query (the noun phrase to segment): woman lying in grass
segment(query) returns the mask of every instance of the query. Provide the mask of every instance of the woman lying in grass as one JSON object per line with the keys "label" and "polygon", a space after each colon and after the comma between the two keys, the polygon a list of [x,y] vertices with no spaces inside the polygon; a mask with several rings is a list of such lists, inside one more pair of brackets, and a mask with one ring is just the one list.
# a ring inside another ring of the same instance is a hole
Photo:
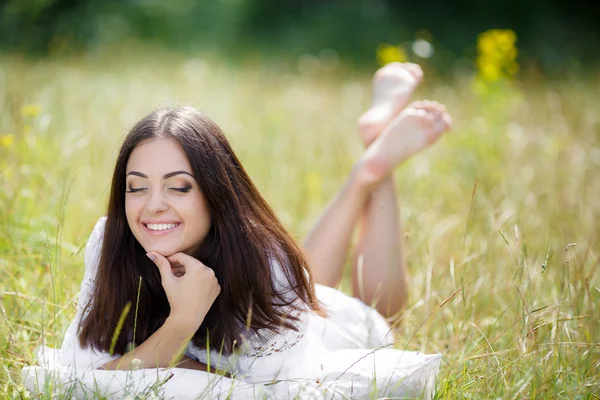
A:
{"label": "woman lying in grass", "polygon": [[[218,372],[253,384],[280,380],[309,381],[321,391],[345,396],[366,395],[376,387],[378,395],[406,394],[431,396],[432,381],[439,365],[439,355],[430,356],[392,349],[394,339],[385,318],[399,313],[407,302],[406,272],[395,186],[391,175],[397,166],[438,139],[452,124],[443,105],[426,101],[405,105],[423,75],[418,65],[394,63],[380,69],[374,77],[374,105],[358,120],[365,151],[353,168],[345,185],[314,227],[301,250],[256,189],[219,127],[204,115],[190,107],[160,109],[140,120],[124,140],[114,171],[107,214],[96,225],[86,249],[86,269],[76,317],[69,328],[59,355],[60,366],[80,369],[123,370],[173,367]],[[353,298],[333,289],[340,280],[354,229],[360,224],[358,243],[353,259]]]}

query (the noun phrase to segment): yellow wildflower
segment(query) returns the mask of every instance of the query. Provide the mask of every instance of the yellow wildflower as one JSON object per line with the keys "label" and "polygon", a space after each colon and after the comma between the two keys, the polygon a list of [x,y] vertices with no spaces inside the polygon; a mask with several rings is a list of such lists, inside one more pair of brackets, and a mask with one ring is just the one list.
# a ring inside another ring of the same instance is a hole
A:
{"label": "yellow wildflower", "polygon": [[33,104],[28,104],[30,105],[26,105],[21,108],[21,113],[23,117],[29,117],[34,118],[40,114],[41,108],[39,105]]}
{"label": "yellow wildflower", "polygon": [[494,63],[479,63],[480,74],[485,80],[490,81],[495,81],[501,78],[501,72],[497,65]]}
{"label": "yellow wildflower", "polygon": [[479,39],[478,40],[477,47],[480,54],[492,54],[494,51],[495,46],[491,36],[486,36],[480,35]]}
{"label": "yellow wildflower", "polygon": [[493,29],[478,35],[477,42],[478,55],[476,61],[480,78],[484,81],[490,82],[513,77],[518,71],[519,67],[516,59],[518,54],[518,50],[515,45],[517,37],[514,31]]}
{"label": "yellow wildflower", "polygon": [[407,61],[406,53],[403,48],[386,43],[385,43],[378,46],[377,51],[377,60],[381,66],[394,62],[403,62]]}
{"label": "yellow wildflower", "polygon": [[7,134],[5,135],[0,135],[0,147],[10,147],[14,142],[14,135],[12,134]]}

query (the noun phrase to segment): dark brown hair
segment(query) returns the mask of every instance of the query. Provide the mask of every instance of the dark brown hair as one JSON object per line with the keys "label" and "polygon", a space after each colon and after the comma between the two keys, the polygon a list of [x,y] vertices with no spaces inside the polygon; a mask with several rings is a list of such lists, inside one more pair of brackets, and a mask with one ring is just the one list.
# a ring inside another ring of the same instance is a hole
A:
{"label": "dark brown hair", "polygon": [[[249,329],[254,332],[264,329],[277,331],[281,328],[295,329],[293,322],[298,320],[283,310],[306,308],[322,313],[316,298],[310,273],[306,277],[304,267],[309,271],[306,258],[256,188],[242,166],[220,128],[200,112],[190,107],[158,109],[137,123],[125,138],[118,156],[113,176],[102,247],[94,289],[89,301],[85,306],[79,332],[80,344],[108,352],[120,318],[128,302],[131,308],[117,337],[114,352],[120,354],[128,352],[128,344],[139,345],[161,326],[171,311],[157,269],[151,262],[129,228],[125,213],[126,167],[131,151],[142,142],[156,138],[172,138],[178,142],[190,163],[194,176],[206,200],[212,219],[212,225],[206,238],[192,256],[214,270],[222,290],[192,340],[200,348],[206,345],[207,334],[213,348],[221,349],[226,355],[232,351],[234,341],[240,342],[249,321]],[[294,295],[292,299],[277,291],[273,281],[271,265],[275,261],[282,267]],[[137,301],[140,278],[139,305]]]}

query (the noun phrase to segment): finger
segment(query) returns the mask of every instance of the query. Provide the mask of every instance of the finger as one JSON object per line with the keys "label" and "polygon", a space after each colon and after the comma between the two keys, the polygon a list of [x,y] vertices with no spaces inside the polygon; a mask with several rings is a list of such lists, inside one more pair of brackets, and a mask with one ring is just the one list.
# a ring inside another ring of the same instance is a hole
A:
{"label": "finger", "polygon": [[150,260],[152,260],[158,268],[163,281],[171,279],[174,276],[171,270],[171,266],[169,262],[165,257],[158,253],[154,252],[150,252],[146,254]]}
{"label": "finger", "polygon": [[186,268],[190,268],[194,269],[204,265],[200,261],[193,257],[181,252],[179,252],[172,255],[167,258],[169,262],[178,264],[183,266]]}
{"label": "finger", "polygon": [[185,271],[185,267],[181,266],[172,266],[171,269],[172,272],[175,277],[180,277],[184,275],[185,275],[186,269]]}

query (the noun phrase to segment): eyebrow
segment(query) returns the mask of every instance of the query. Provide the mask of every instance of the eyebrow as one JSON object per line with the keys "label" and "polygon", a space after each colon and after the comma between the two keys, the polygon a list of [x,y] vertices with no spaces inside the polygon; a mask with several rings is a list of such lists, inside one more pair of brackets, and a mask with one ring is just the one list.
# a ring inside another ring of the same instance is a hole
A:
{"label": "eyebrow", "polygon": [[[163,175],[163,179],[167,179],[174,176],[181,174],[185,174],[191,176],[193,179],[193,175],[188,172],[184,171],[173,171]],[[131,171],[125,176],[133,175],[148,179],[148,176],[140,172],[136,171]]]}

